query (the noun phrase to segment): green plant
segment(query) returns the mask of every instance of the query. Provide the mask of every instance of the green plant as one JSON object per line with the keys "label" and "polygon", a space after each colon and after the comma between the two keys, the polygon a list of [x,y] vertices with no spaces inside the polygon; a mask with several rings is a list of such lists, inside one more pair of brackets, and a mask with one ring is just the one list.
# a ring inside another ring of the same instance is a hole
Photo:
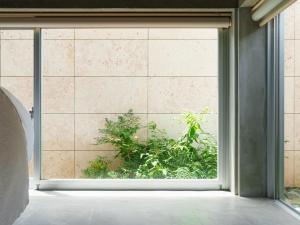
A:
{"label": "green plant", "polygon": [[[113,145],[117,151],[117,155],[123,162],[117,169],[113,170],[109,169],[110,162],[103,158],[99,157],[89,163],[89,165],[83,172],[87,177],[96,178],[147,178],[200,179],[211,179],[217,177],[217,143],[215,137],[205,132],[202,126],[205,121],[206,110],[203,114],[197,115],[189,112],[184,114],[183,118],[187,128],[186,132],[178,139],[169,138],[165,131],[158,128],[155,122],[151,122],[146,126],[142,126],[139,117],[133,114],[132,109],[128,112],[118,117],[116,121],[106,119],[105,128],[99,130],[100,135],[97,139],[97,144],[104,144],[108,143]],[[143,128],[148,128],[148,139],[144,141],[138,139],[137,132]]]}
{"label": "green plant", "polygon": [[84,170],[85,175],[91,178],[100,178],[106,176],[108,173],[109,172],[108,167],[109,162],[104,159],[103,157],[97,156],[97,158],[89,163],[89,167]]}

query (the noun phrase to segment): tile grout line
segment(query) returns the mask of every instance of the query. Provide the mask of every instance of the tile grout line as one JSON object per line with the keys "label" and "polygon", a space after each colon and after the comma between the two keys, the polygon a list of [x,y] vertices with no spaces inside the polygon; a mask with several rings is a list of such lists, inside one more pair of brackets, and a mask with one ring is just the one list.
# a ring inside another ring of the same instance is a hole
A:
{"label": "tile grout line", "polygon": [[[118,115],[126,113],[127,112],[116,112],[118,113],[107,112],[101,113],[103,112],[80,112],[75,114],[82,115]],[[147,114],[152,115],[180,115],[184,114],[182,112],[178,112],[156,113],[139,112],[135,112],[134,114],[145,115]],[[71,112],[57,113],[53,112],[49,112],[45,113],[42,114],[46,115],[71,115],[75,113]],[[218,115],[217,111],[212,113],[197,113],[195,114],[202,115]],[[288,113],[288,115],[293,115],[293,113]],[[300,115],[300,113],[297,113],[297,115]]]}
{"label": "tile grout line", "polygon": [[[147,100],[147,126],[148,126],[149,121],[149,78],[150,80],[149,75],[149,28],[147,28],[147,38],[148,36],[147,43],[147,63],[146,61],[147,65],[147,96],[146,94]],[[147,127],[146,129],[146,133],[147,139],[149,138],[149,134],[148,127]]]}
{"label": "tile grout line", "polygon": [[[31,78],[34,76],[30,75],[23,76],[13,75],[6,75],[1,77],[8,78]],[[47,77],[46,75],[45,77]]]}
{"label": "tile grout line", "polygon": [[76,147],[76,117],[75,108],[76,110],[75,103],[75,90],[76,92],[75,83],[75,71],[76,65],[75,67],[76,59],[75,55],[76,49],[75,33],[75,29],[73,29],[73,45],[74,50],[73,55],[73,90],[74,92],[73,99],[74,103],[73,101],[74,119],[74,138],[74,178],[76,178],[76,151],[75,153]]}
{"label": "tile grout line", "polygon": [[[94,39],[75,39],[78,41],[145,41],[149,40],[154,41],[216,41],[219,39],[215,38],[202,38],[196,39],[198,38],[190,39],[184,39],[176,38],[178,39],[166,38],[162,39],[164,38],[158,39],[160,38],[155,39],[151,38],[151,40],[148,35],[148,38],[140,39],[121,38],[119,39],[114,38],[110,39],[100,39],[102,38]],[[74,40],[72,39],[45,39],[43,40],[50,41],[61,41]],[[2,39],[5,40],[26,40],[33,40],[31,39]]]}
{"label": "tile grout line", "polygon": [[[55,152],[57,151],[62,152],[70,152],[74,151],[72,149],[70,150],[53,149],[46,149],[42,151]],[[116,151],[114,150],[91,150],[87,149],[89,150],[84,149],[80,149],[77,151],[88,152],[95,152],[102,151],[107,152]]]}
{"label": "tile grout line", "polygon": [[[177,75],[179,76],[173,75],[163,75],[157,76],[151,75],[153,76],[141,75],[128,75],[124,76],[120,75],[83,75],[79,76],[75,76],[76,77],[83,78],[143,78],[147,77],[156,78],[215,78],[219,75],[195,75],[187,76]],[[74,76],[69,76],[51,75],[47,75],[43,77],[54,77],[58,78],[63,77],[74,77]],[[11,76],[7,75],[3,77],[30,77],[28,76],[17,76],[13,75]],[[285,76],[288,77],[294,77],[292,76]]]}
{"label": "tile grout line", "polygon": [[295,157],[296,141],[295,136],[296,132],[295,123],[296,101],[296,79],[295,74],[296,70],[295,66],[296,52],[296,33],[295,35],[296,27],[296,21],[295,17],[296,15],[296,11],[295,7],[293,8],[294,14],[293,12],[294,16],[293,20],[294,24],[293,23],[294,29],[293,29],[294,47],[293,49],[294,53],[293,67],[294,83],[294,113],[293,117],[294,125],[294,133],[293,131],[294,139],[294,143],[293,162],[293,184],[295,187],[296,181],[295,171],[296,163],[295,165],[296,160]]}

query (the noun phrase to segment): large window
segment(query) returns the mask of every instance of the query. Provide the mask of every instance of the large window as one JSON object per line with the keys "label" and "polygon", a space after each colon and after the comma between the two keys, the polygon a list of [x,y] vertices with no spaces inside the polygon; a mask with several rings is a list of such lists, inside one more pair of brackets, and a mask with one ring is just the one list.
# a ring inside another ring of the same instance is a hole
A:
{"label": "large window", "polygon": [[218,29],[184,28],[95,28],[91,29],[79,28],[77,29],[42,29],[42,163],[42,179],[107,178],[212,179],[218,179],[218,112],[219,96]]}
{"label": "large window", "polygon": [[73,24],[67,22],[63,25],[44,22],[31,23],[32,28],[19,28],[20,24],[11,23],[12,28],[6,23],[1,30],[1,70],[0,77],[1,85],[16,95],[33,114],[35,127],[35,153],[30,165],[30,171],[38,185],[43,188],[82,188],[82,185],[88,188],[174,188],[178,189],[195,188],[215,189],[228,188],[228,140],[224,134],[228,126],[228,32],[229,18],[220,18],[220,23],[206,18],[203,22],[191,18],[154,20],[150,19],[137,23],[129,18],[121,23],[118,18],[106,20],[100,19],[89,27],[89,23]]}
{"label": "large window", "polygon": [[284,189],[285,187],[284,196],[284,200],[300,211],[300,125],[300,100],[299,102],[300,94],[300,2],[298,1],[288,8],[284,14],[285,23],[284,30],[284,105]]}

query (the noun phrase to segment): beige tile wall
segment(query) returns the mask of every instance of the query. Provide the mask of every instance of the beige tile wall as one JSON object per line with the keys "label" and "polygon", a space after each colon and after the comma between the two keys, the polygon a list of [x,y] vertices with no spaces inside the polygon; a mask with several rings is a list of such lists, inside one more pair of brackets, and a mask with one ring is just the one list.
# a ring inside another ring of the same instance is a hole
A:
{"label": "beige tile wall", "polygon": [[284,108],[285,114],[285,127],[284,131],[285,135],[285,186],[289,187],[293,187],[295,186],[300,187],[300,1],[298,1],[288,8],[285,13],[285,94],[284,98],[285,104]]}
{"label": "beige tile wall", "polygon": [[[21,100],[29,111],[33,105],[33,30],[0,30],[0,85],[7,89],[15,95]],[[33,165],[32,160],[29,165],[30,175],[33,175]]]}
{"label": "beige tile wall", "polygon": [[42,46],[42,127],[42,177],[46,179],[57,178],[75,178],[75,115],[74,111],[75,105],[75,80],[74,76],[75,66],[75,54],[74,29],[43,29],[42,34],[43,41]]}
{"label": "beige tile wall", "polygon": [[[42,115],[42,173],[44,179],[59,178],[83,178],[82,171],[87,165],[89,160],[94,159],[97,155],[101,155],[113,161],[112,168],[116,168],[120,163],[120,159],[113,159],[116,153],[111,145],[95,145],[95,139],[98,134],[98,129],[104,126],[105,118],[115,118],[120,114],[132,109],[139,115],[144,124],[151,120],[155,121],[173,137],[178,137],[182,132],[184,128],[180,114],[186,111],[193,111],[199,113],[205,107],[209,107],[211,111],[206,127],[208,131],[217,135],[218,129],[218,52],[217,29],[154,29],[136,28],[126,29],[108,28],[104,29],[43,29],[43,46]],[[0,34],[1,58],[0,81],[2,85],[10,90],[30,109],[33,104],[33,31],[2,30]],[[147,138],[147,129],[139,131],[138,138],[143,139]]]}
{"label": "beige tile wall", "polygon": [[[126,112],[131,109],[140,116],[144,124],[151,120],[156,121],[159,126],[167,130],[171,136],[178,137],[184,128],[179,115],[186,111],[200,112],[206,106],[210,107],[212,113],[206,126],[209,131],[217,135],[218,91],[217,77],[218,73],[218,46],[216,29],[154,29],[136,28],[126,29],[108,28],[104,29],[55,29],[43,30],[43,143],[43,178],[78,178],[83,177],[82,170],[88,165],[88,161],[94,159],[98,154],[114,161],[112,167],[118,166],[121,160],[114,160],[115,152],[113,147],[109,145],[95,145],[98,129],[104,126],[105,118],[116,118],[118,114]],[[148,131],[144,129],[138,134],[139,138],[145,139]]]}

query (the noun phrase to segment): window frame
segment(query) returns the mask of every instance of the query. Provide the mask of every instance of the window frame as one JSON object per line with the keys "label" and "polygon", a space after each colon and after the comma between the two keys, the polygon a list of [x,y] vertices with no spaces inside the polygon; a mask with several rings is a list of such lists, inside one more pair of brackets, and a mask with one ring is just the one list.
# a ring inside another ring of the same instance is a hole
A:
{"label": "window frame", "polygon": [[283,199],[284,189],[285,191],[284,182],[284,151],[285,153],[284,144],[284,78],[285,74],[284,67],[285,52],[284,43],[284,15],[281,13],[268,23],[268,53],[267,86],[268,84],[267,93],[268,94],[267,101],[268,101],[267,106],[268,116],[267,123],[268,127],[267,134],[267,174],[268,178],[267,183],[267,196],[276,200],[279,205],[296,217],[299,218],[300,213]]}
{"label": "window frame", "polygon": [[[236,76],[229,72],[230,58],[229,49],[232,29],[226,28],[218,28],[218,47],[219,45],[218,68],[219,72],[218,77],[218,92],[219,109],[218,118],[219,124],[218,147],[218,178],[216,179],[138,179],[50,179],[48,180],[42,179],[41,173],[42,163],[42,148],[41,137],[42,135],[41,122],[42,88],[42,27],[35,27],[22,28],[14,27],[12,29],[30,29],[34,30],[34,130],[35,134],[34,166],[34,184],[38,190],[62,190],[66,189],[85,190],[133,190],[218,190],[229,190],[231,182],[231,163],[230,136],[229,130],[230,122],[230,108],[229,85],[230,76]],[[64,28],[58,24],[56,28]],[[10,29],[10,28],[5,27],[2,29]],[[193,27],[198,26],[193,23]]]}
{"label": "window frame", "polygon": [[267,174],[268,178],[267,183],[267,196],[281,201],[284,189],[284,24],[283,15],[281,14],[268,23],[267,38],[268,36],[268,50],[267,55],[268,59],[267,74],[267,109],[268,113],[267,124],[268,129],[267,130]]}

